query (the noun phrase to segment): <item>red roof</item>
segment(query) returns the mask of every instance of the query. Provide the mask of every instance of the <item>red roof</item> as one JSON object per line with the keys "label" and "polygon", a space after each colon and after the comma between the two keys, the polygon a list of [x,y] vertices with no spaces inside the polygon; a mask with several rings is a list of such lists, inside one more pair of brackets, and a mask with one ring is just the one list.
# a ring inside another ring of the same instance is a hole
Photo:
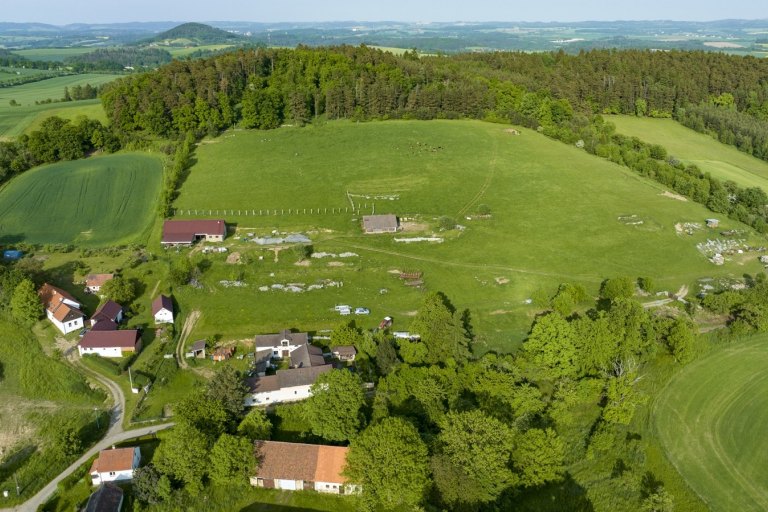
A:
{"label": "red roof", "polygon": [[226,234],[226,225],[224,220],[165,220],[163,227],[162,243],[192,243],[197,236],[214,235],[218,235],[224,237]]}
{"label": "red roof", "polygon": [[267,479],[280,479],[335,483],[343,484],[347,481],[342,472],[346,463],[348,448],[342,447],[271,441],[256,441],[257,456],[260,460],[257,477]]}
{"label": "red roof", "polygon": [[136,447],[131,447],[127,448],[115,448],[108,450],[102,450],[96,460],[95,458],[90,473],[99,472],[99,473],[125,471],[133,469],[133,460]]}
{"label": "red roof", "polygon": [[125,330],[101,331],[89,330],[78,345],[84,348],[131,348],[135,349],[138,338],[138,330]]}
{"label": "red roof", "polygon": [[46,283],[45,282],[38,292],[38,294],[44,306],[48,309],[52,311],[65,299],[77,304],[81,303],[66,291]]}
{"label": "red roof", "polygon": [[93,321],[100,322],[106,320],[110,320],[114,321],[123,310],[122,306],[112,300],[108,300],[108,301],[98,307],[92,318]]}

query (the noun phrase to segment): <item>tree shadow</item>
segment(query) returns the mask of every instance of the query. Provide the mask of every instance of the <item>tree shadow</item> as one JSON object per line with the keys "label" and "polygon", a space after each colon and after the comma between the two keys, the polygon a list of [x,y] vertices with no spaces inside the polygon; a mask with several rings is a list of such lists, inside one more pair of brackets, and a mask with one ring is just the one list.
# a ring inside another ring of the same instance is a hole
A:
{"label": "tree shadow", "polygon": [[517,512],[594,512],[594,507],[586,492],[585,488],[575,481],[569,473],[562,481],[516,493],[512,491],[506,493],[492,506],[486,510],[513,510]]}

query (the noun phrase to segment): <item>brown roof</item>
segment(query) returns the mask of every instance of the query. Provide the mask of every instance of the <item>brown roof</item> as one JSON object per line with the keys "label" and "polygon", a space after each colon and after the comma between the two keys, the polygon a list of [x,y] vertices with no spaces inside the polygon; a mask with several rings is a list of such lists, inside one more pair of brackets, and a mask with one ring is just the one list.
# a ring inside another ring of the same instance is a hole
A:
{"label": "brown roof", "polygon": [[54,318],[60,322],[65,322],[86,316],[79,310],[70,306],[63,302],[62,302],[52,308],[51,312],[53,313]]}
{"label": "brown roof", "polygon": [[89,330],[78,345],[84,348],[111,348],[115,347],[124,348],[135,348],[138,340],[138,331],[134,330],[94,331],[96,330]]}
{"label": "brown roof", "polygon": [[385,215],[369,215],[363,216],[363,227],[365,231],[371,231],[392,230],[398,228],[398,220],[396,215],[392,214],[387,214]]}
{"label": "brown roof", "polygon": [[163,227],[162,243],[190,243],[194,241],[196,236],[215,235],[221,235],[222,237],[226,235],[226,225],[224,220],[165,220]]}
{"label": "brown roof", "polygon": [[114,278],[114,274],[110,273],[106,273],[102,274],[91,274],[87,275],[85,280],[86,286],[90,287],[95,286],[100,287],[106,282]]}
{"label": "brown roof", "polygon": [[118,325],[114,321],[110,319],[100,319],[96,324],[92,325],[90,329],[96,331],[113,331],[118,329]]}
{"label": "brown roof", "polygon": [[173,312],[173,306],[171,298],[163,295],[160,295],[153,301],[152,306],[152,312],[154,316],[162,309],[166,309],[171,312]]}
{"label": "brown roof", "polygon": [[257,457],[260,461],[257,477],[267,479],[276,479],[299,480],[314,482],[345,483],[346,479],[341,473],[345,464],[348,448],[272,441],[256,441],[256,448]]}
{"label": "brown roof", "polygon": [[333,353],[337,353],[342,356],[353,356],[357,354],[355,347],[351,345],[343,345],[339,346],[335,346],[332,350]]}
{"label": "brown roof", "polygon": [[99,322],[106,320],[110,320],[114,321],[123,309],[121,305],[111,300],[109,300],[98,307],[96,311],[92,317],[92,320]]}
{"label": "brown roof", "polygon": [[99,453],[99,457],[94,461],[90,472],[98,472],[123,471],[132,469],[134,453],[136,447],[130,447],[126,448],[122,448],[103,450]]}

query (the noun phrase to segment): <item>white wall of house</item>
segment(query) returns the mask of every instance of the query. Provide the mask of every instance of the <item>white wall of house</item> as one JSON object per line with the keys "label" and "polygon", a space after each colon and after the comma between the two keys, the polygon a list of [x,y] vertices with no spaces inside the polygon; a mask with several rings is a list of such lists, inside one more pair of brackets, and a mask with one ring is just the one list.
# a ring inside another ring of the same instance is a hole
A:
{"label": "white wall of house", "polygon": [[311,394],[310,389],[312,385],[303,385],[292,387],[283,388],[274,391],[258,393],[254,393],[246,397],[246,406],[269,405],[269,404],[296,401],[307,399]]}
{"label": "white wall of house", "polygon": [[222,235],[206,234],[205,237],[205,241],[222,242],[224,237]]}
{"label": "white wall of house", "polygon": [[92,481],[95,486],[99,485],[104,482],[122,481],[131,480],[133,477],[133,470],[125,470],[127,471],[109,472],[95,472],[91,473]]}
{"label": "white wall of house", "polygon": [[319,492],[337,494],[339,494],[340,488],[343,487],[343,484],[336,482],[315,482],[314,489]]}
{"label": "white wall of house", "polygon": [[85,348],[78,346],[78,350],[81,356],[86,355],[94,354],[98,355],[102,357],[123,357],[123,350],[119,347],[115,347]]}
{"label": "white wall of house", "polygon": [[304,490],[303,481],[293,480],[287,480],[275,479],[275,488],[279,489],[288,490]]}
{"label": "white wall of house", "polygon": [[64,334],[68,334],[69,333],[83,328],[84,326],[82,317],[72,320],[65,322],[61,322],[56,319],[50,311],[46,310],[46,314],[48,319]]}
{"label": "white wall of house", "polygon": [[160,309],[154,316],[155,320],[155,323],[173,323],[173,313],[165,308]]}

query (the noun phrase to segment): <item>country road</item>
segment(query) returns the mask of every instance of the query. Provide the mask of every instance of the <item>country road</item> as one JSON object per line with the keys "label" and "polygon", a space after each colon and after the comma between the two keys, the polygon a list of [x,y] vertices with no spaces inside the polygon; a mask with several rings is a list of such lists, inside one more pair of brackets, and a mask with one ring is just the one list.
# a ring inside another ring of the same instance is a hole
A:
{"label": "country road", "polygon": [[126,400],[125,395],[117,383],[109,379],[86,367],[77,355],[67,356],[70,363],[83,373],[97,381],[105,387],[112,396],[114,404],[111,411],[110,422],[110,426],[105,437],[108,437],[123,432],[123,426]]}
{"label": "country road", "polygon": [[171,422],[149,426],[134,430],[120,432],[109,434],[90,449],[77,460],[50,482],[34,496],[25,502],[12,508],[0,509],[0,512],[19,511],[35,511],[53,495],[57,488],[58,483],[69,475],[76,469],[83,464],[92,456],[104,449],[108,448],[113,445],[133,438],[151,434],[172,427],[174,423]]}

